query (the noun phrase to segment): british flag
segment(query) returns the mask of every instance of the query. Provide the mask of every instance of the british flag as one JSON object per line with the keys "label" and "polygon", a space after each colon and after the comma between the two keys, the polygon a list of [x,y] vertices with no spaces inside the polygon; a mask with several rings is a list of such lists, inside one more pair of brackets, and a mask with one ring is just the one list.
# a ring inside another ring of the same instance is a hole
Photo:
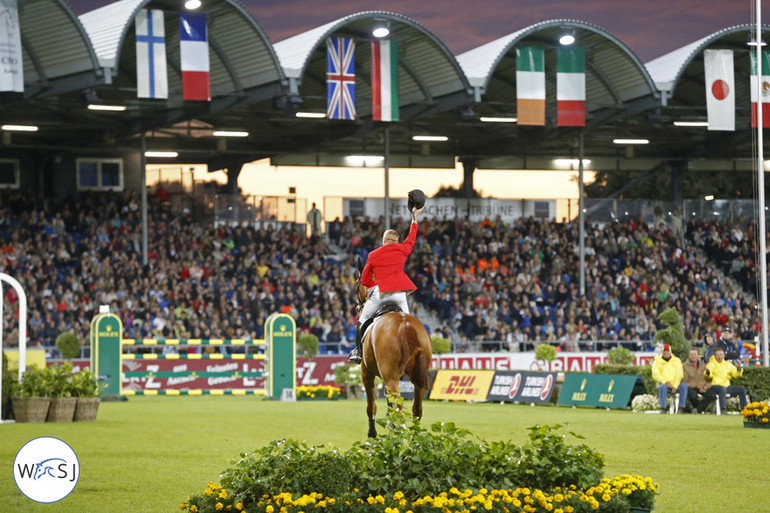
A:
{"label": "british flag", "polygon": [[352,120],[356,119],[355,98],[355,64],[354,60],[355,48],[355,41],[351,38],[333,37],[327,39],[327,119],[339,119]]}

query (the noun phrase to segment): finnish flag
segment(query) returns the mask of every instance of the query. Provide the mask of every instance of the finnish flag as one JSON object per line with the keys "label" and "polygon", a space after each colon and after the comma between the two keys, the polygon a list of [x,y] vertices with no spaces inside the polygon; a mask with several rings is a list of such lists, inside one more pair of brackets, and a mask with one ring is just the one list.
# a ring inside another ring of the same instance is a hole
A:
{"label": "finnish flag", "polygon": [[136,41],[137,87],[137,98],[143,98],[168,99],[168,85],[166,65],[166,53],[164,15],[162,10],[150,10],[142,9],[138,14],[135,21]]}

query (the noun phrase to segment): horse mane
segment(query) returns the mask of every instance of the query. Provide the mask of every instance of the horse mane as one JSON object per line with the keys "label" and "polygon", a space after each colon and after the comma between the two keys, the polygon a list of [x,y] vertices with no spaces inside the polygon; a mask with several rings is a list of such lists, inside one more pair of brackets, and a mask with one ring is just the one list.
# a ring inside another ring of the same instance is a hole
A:
{"label": "horse mane", "polygon": [[405,318],[399,327],[398,338],[401,351],[401,361],[405,370],[411,381],[416,387],[427,388],[428,380],[427,369],[427,365],[425,361],[425,354],[421,345],[417,331],[408,318]]}

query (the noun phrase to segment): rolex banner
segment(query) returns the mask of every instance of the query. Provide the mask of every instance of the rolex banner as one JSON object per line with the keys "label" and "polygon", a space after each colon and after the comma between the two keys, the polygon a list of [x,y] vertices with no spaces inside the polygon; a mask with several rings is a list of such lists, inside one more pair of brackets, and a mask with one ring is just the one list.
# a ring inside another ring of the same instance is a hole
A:
{"label": "rolex banner", "polygon": [[571,373],[566,375],[566,377],[558,397],[558,405],[587,406],[613,408],[627,408],[637,377],[632,375],[608,375]]}
{"label": "rolex banner", "polygon": [[516,47],[516,83],[517,105],[517,125],[530,125],[545,126],[545,105],[546,95],[544,55],[543,48],[530,46]]}
{"label": "rolex banner", "polygon": [[557,48],[557,126],[585,126],[585,58],[584,49],[579,47]]}
{"label": "rolex banner", "polygon": [[751,127],[757,128],[758,112],[758,104],[761,104],[762,112],[762,124],[763,128],[770,127],[770,52],[763,50],[761,60],[762,62],[760,80],[758,85],[757,80],[756,53],[752,50],[750,53],[751,61],[750,89],[751,93]]}
{"label": "rolex banner", "polygon": [[18,12],[16,0],[0,0],[0,92],[10,91],[15,92],[24,92],[24,87],[22,51]]}

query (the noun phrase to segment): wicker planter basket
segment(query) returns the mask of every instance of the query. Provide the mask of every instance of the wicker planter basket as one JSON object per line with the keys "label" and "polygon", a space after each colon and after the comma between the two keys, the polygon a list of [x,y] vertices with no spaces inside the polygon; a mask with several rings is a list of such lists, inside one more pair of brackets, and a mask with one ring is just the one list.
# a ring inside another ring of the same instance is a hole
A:
{"label": "wicker planter basket", "polygon": [[76,407],[74,420],[77,422],[92,422],[96,420],[97,415],[100,402],[100,397],[94,397],[90,398],[78,398]]}
{"label": "wicker planter basket", "polygon": [[51,399],[48,397],[18,397],[12,399],[15,418],[17,422],[34,423],[40,423],[45,422],[48,412]]}
{"label": "wicker planter basket", "polygon": [[57,397],[52,399],[48,413],[47,422],[72,422],[74,417],[75,408],[77,403],[77,398],[73,397],[61,398]]}

